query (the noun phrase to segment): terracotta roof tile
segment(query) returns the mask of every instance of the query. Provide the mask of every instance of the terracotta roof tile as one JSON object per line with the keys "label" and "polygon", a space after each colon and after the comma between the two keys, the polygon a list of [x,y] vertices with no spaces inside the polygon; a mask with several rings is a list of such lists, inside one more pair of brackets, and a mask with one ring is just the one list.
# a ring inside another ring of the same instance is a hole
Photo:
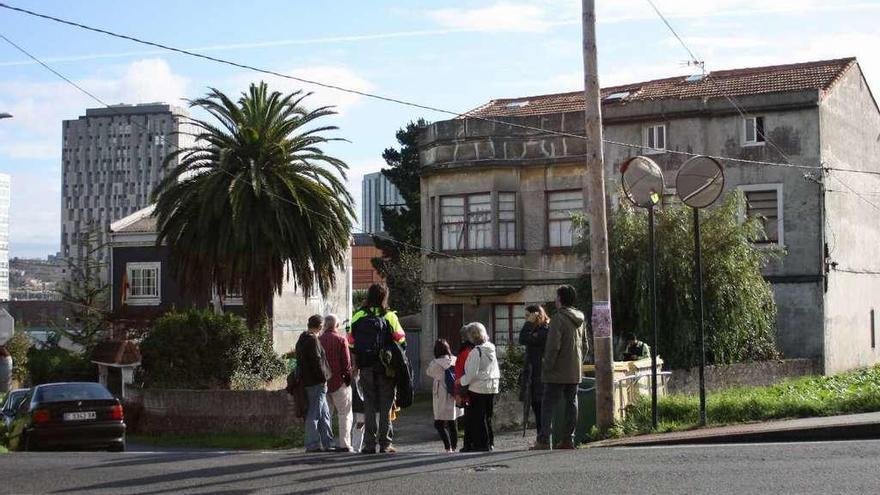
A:
{"label": "terracotta roof tile", "polygon": [[[728,96],[732,97],[748,95],[816,89],[827,90],[852,65],[857,62],[855,58],[839,59],[763,67],[716,71],[710,73],[704,78],[692,78],[681,76],[603,88],[600,93],[604,104],[611,104],[663,99],[707,98]],[[493,100],[465,114],[464,117],[514,117],[549,114],[583,110],[583,91]]]}

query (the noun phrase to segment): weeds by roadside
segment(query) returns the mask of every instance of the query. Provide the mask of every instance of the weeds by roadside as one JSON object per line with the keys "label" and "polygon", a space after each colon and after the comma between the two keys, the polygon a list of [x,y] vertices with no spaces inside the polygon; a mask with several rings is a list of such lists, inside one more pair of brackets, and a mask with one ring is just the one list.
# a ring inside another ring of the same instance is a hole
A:
{"label": "weeds by roadside", "polygon": [[[721,425],[792,418],[815,417],[880,411],[880,366],[829,376],[817,376],[786,380],[772,386],[735,388],[707,394],[707,416],[710,425]],[[699,400],[697,396],[685,395],[670,395],[659,400],[659,419],[658,432],[680,431],[697,427],[699,418]],[[650,398],[644,398],[632,406],[627,417],[620,426],[624,435],[640,434],[652,432]]]}

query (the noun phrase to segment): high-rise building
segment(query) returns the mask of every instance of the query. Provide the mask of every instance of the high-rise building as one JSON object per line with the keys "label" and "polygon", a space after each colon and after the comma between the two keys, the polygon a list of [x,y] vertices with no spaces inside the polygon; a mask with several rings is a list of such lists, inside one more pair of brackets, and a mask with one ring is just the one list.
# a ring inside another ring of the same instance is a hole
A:
{"label": "high-rise building", "polygon": [[369,233],[376,233],[385,231],[382,216],[382,207],[399,207],[404,205],[404,200],[395,186],[380,172],[367,174],[363,177],[362,186],[361,225],[363,230]]}
{"label": "high-rise building", "polygon": [[90,236],[92,249],[102,247],[93,254],[99,262],[106,265],[110,252],[106,246],[109,224],[148,206],[153,189],[164,176],[164,172],[177,164],[177,159],[165,165],[166,156],[180,147],[188,145],[192,139],[188,136],[175,133],[186,125],[182,122],[188,115],[184,109],[161,103],[150,103],[134,105],[116,105],[104,108],[87,109],[85,116],[63,122],[63,138],[61,254],[69,260],[82,260],[87,257],[86,238]]}
{"label": "high-rise building", "polygon": [[11,177],[6,174],[0,174],[0,301],[6,301],[10,299],[9,264],[9,215],[11,200]]}

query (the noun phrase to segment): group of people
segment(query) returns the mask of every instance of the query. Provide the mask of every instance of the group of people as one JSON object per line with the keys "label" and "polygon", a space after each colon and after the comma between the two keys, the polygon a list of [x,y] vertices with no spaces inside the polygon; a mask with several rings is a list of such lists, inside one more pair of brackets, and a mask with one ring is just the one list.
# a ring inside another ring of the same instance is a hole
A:
{"label": "group of people", "polygon": [[[307,330],[296,343],[297,373],[305,389],[307,408],[305,412],[305,446],[307,452],[327,452],[394,453],[392,417],[395,411],[396,386],[383,359],[383,349],[393,343],[405,349],[405,335],[395,313],[388,308],[388,289],[378,283],[369,288],[365,305],[352,315],[349,332],[344,333],[337,315],[311,316]],[[555,313],[551,319],[543,307],[536,305],[526,307],[526,321],[519,335],[519,344],[525,347],[525,364],[522,379],[522,400],[529,402],[537,427],[537,438],[532,450],[573,449],[578,412],[577,391],[582,378],[582,366],[588,347],[584,314],[575,308],[576,290],[569,284],[556,289]],[[461,345],[455,354],[445,339],[436,340],[433,351],[434,357],[425,371],[432,380],[434,425],[446,452],[483,452],[494,450],[493,418],[495,397],[499,392],[501,373],[496,350],[483,323],[471,322],[460,328]],[[649,349],[633,335],[626,335],[625,358],[638,359],[650,353]],[[331,424],[331,409],[336,411],[339,420],[338,439],[334,439]],[[556,408],[562,406],[563,424],[554,429],[553,420]],[[464,436],[459,450],[459,419],[464,425]]]}
{"label": "group of people", "polygon": [[[382,349],[391,342],[405,347],[405,335],[395,313],[388,308],[388,292],[386,286],[377,284],[369,288],[364,306],[352,315],[349,332],[345,335],[341,327],[342,323],[336,315],[314,315],[308,319],[308,331],[301,335],[295,346],[296,374],[305,390],[305,452],[360,452],[365,454],[397,452],[392,444],[392,431],[391,420],[396,392],[395,383],[382,362]],[[331,423],[331,408],[338,416],[338,439],[334,438]]]}
{"label": "group of people", "polygon": [[[542,450],[551,449],[550,443],[554,410],[561,402],[564,407],[564,422],[555,449],[573,449],[577,415],[577,388],[581,381],[583,357],[587,350],[585,319],[582,312],[574,308],[577,293],[571,285],[564,285],[557,288],[555,304],[557,310],[552,321],[542,307],[535,305],[526,307],[526,320],[519,337],[519,343],[525,347],[525,365],[522,381],[524,388],[523,400],[529,402],[534,413],[538,431],[537,440],[531,449]],[[490,451],[494,449],[494,434],[492,424],[495,395],[499,393],[500,371],[495,347],[490,341],[485,326],[477,321],[463,326],[460,334],[462,343],[457,356],[453,356],[447,342],[441,339],[436,342],[434,350],[435,359],[428,366],[427,373],[433,380],[433,399],[435,426],[448,453],[457,450],[457,419],[462,415],[465,429],[461,452],[476,451]]]}

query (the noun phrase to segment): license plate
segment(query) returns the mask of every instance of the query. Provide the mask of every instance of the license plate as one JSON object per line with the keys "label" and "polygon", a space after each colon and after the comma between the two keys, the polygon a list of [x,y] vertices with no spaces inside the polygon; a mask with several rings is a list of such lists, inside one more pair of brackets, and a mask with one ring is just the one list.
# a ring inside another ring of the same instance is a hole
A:
{"label": "license plate", "polygon": [[79,412],[63,413],[63,421],[76,421],[91,420],[96,419],[96,412],[92,411],[88,411],[84,412]]}

